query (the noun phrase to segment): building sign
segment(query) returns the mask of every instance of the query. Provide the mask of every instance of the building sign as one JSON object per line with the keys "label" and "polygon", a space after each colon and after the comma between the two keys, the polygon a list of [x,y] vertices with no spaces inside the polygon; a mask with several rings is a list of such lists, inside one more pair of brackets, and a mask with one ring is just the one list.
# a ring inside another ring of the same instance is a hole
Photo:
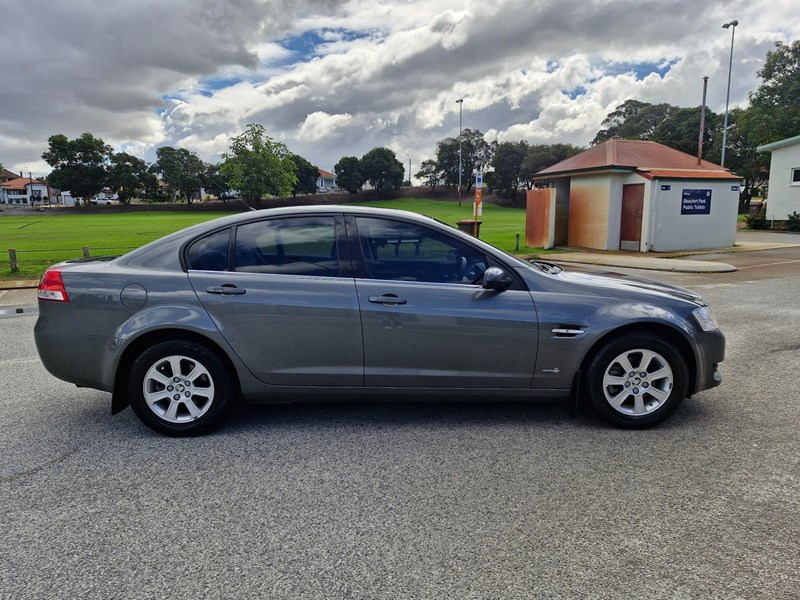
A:
{"label": "building sign", "polygon": [[671,185],[661,185],[661,190],[664,191],[670,191],[671,189]]}
{"label": "building sign", "polygon": [[710,214],[711,202],[711,190],[687,189],[682,190],[681,215],[685,215]]}

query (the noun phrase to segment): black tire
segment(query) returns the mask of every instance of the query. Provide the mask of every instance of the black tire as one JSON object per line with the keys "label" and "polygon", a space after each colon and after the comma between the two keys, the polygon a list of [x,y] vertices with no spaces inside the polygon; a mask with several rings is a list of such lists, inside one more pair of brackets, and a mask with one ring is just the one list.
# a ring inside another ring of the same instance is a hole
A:
{"label": "black tire", "polygon": [[132,409],[147,426],[160,433],[172,436],[192,436],[207,432],[221,423],[233,402],[235,388],[229,370],[217,354],[201,344],[189,341],[160,342],[138,356],[132,366],[128,383],[128,392]]}
{"label": "black tire", "polygon": [[676,347],[669,341],[642,334],[630,334],[609,341],[594,354],[588,364],[585,391],[593,407],[600,417],[615,426],[632,429],[652,427],[661,423],[675,412],[687,394],[689,375],[685,360]]}

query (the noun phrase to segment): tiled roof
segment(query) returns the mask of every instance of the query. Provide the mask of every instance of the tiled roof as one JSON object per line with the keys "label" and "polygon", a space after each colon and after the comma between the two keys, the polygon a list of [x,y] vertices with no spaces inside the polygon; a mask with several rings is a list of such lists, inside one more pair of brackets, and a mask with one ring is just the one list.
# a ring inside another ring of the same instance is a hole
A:
{"label": "tiled roof", "polygon": [[25,190],[30,183],[42,185],[45,183],[34,179],[19,177],[15,178],[6,182],[0,183],[0,187],[4,189],[11,190]]}
{"label": "tiled roof", "polygon": [[0,173],[0,180],[8,180],[17,178],[20,176],[16,173],[12,172],[7,169],[4,168]]}
{"label": "tiled roof", "polygon": [[647,170],[638,170],[639,173],[649,179],[657,178],[664,179],[672,178],[675,179],[727,179],[739,181],[742,178],[725,170],[693,169],[649,169]]}
{"label": "tiled roof", "polygon": [[320,176],[326,178],[334,178],[335,176],[334,174],[329,172],[322,169],[319,169]]}
{"label": "tiled roof", "polygon": [[644,170],[669,169],[688,171],[699,171],[698,176],[704,176],[709,172],[731,175],[725,168],[703,159],[699,165],[696,157],[652,141],[618,139],[614,138],[538,172],[535,176],[543,176],[581,171],[588,171],[616,167]]}

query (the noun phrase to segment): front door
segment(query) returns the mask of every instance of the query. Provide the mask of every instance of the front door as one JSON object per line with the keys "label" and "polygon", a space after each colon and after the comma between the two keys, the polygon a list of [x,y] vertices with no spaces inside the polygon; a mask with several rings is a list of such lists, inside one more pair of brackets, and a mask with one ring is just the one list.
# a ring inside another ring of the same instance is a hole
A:
{"label": "front door", "polygon": [[628,184],[623,186],[621,218],[620,235],[620,249],[640,251],[644,192],[644,184]]}
{"label": "front door", "polygon": [[536,313],[531,294],[520,286],[499,293],[483,289],[479,283],[482,274],[490,264],[488,257],[479,250],[445,233],[414,224],[381,218],[356,217],[356,221],[365,272],[355,280],[361,312],[364,346],[365,384],[370,387],[485,388],[530,388],[536,359],[538,334]]}

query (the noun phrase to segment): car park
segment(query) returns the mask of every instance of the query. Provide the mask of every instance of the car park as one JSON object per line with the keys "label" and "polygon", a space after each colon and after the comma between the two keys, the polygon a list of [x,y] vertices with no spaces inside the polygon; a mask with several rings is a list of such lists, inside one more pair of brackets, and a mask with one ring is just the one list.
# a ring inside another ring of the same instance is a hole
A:
{"label": "car park", "polygon": [[39,288],[39,316],[34,333],[39,356],[52,375],[77,385],[111,392],[113,414],[130,405],[146,425],[166,435],[195,435],[219,425],[238,398],[248,402],[319,401],[344,398],[584,400],[607,422],[627,429],[655,426],[673,414],[685,397],[720,384],[725,341],[705,300],[688,290],[629,277],[571,272],[548,262],[520,260],[446,224],[413,213],[363,207],[311,206],[255,211],[214,220],[174,233],[120,257],[76,259],[53,266],[43,275]]}

